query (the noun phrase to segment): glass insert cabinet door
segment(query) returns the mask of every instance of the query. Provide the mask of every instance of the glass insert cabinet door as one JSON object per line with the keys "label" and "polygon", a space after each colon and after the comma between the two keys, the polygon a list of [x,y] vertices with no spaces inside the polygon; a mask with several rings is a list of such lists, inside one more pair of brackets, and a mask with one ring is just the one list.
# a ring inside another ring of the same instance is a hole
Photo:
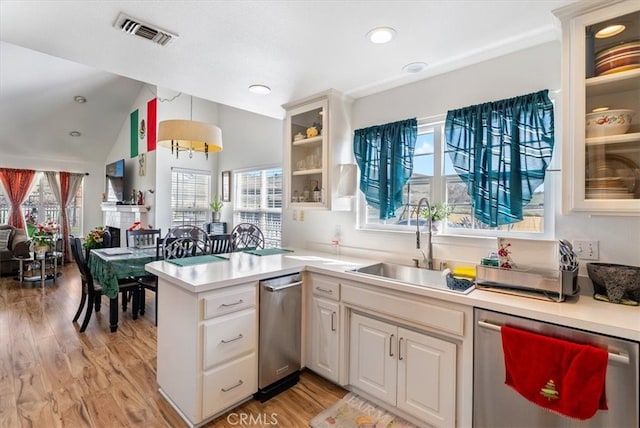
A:
{"label": "glass insert cabinet door", "polygon": [[327,191],[327,149],[328,145],[327,122],[326,116],[328,104],[326,100],[320,100],[289,111],[287,117],[287,128],[286,135],[289,154],[288,158],[289,184],[288,205],[298,205],[310,207],[326,207]]}
{"label": "glass insert cabinet door", "polygon": [[568,210],[636,215],[640,215],[640,3],[631,0],[614,3],[603,3],[598,7],[578,4],[556,11],[562,22],[563,30],[563,156],[563,191],[565,206]]}

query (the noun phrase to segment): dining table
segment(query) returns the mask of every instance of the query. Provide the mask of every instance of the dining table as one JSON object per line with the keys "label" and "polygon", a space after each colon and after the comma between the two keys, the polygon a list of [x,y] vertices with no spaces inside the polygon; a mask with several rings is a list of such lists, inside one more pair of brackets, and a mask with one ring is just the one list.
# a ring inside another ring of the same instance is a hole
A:
{"label": "dining table", "polygon": [[[139,277],[148,276],[149,274],[145,269],[145,265],[150,262],[155,261],[157,252],[155,246],[152,248],[137,248],[133,247],[125,248],[113,248],[91,249],[88,259],[88,265],[93,278],[102,286],[102,293],[110,299],[110,328],[112,332],[117,331],[118,321],[118,303],[119,285],[122,280],[134,280]],[[134,319],[137,319],[137,307],[132,309]]]}

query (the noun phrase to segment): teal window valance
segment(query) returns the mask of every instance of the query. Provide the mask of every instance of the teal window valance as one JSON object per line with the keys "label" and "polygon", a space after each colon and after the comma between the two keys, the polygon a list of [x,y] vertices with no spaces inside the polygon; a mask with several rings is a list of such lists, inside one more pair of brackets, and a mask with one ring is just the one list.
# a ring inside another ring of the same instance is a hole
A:
{"label": "teal window valance", "polygon": [[360,170],[360,178],[359,187],[364,194],[369,205],[379,210],[381,220],[385,220],[394,216],[397,209],[403,205],[403,187],[412,174],[413,170],[413,158],[417,135],[417,118],[355,130],[354,135],[354,154]]}
{"label": "teal window valance", "polygon": [[447,147],[457,173],[466,184],[473,205],[475,218],[491,227],[518,222],[523,219],[523,208],[529,203],[536,188],[544,182],[545,172],[552,155],[554,144],[554,123],[553,106],[545,89],[531,94],[448,111],[445,124],[445,135]]}

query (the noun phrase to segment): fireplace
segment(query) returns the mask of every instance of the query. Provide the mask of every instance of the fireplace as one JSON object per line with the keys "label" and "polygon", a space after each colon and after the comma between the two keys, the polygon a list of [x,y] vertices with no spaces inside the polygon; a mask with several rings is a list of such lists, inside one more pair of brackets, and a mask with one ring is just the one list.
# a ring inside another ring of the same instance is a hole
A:
{"label": "fireplace", "polygon": [[121,246],[126,243],[126,230],[136,222],[140,222],[141,226],[148,228],[148,211],[145,206],[131,205],[118,205],[105,203],[101,206],[103,214],[103,221],[106,228],[111,231],[112,239],[112,246],[117,247]]}

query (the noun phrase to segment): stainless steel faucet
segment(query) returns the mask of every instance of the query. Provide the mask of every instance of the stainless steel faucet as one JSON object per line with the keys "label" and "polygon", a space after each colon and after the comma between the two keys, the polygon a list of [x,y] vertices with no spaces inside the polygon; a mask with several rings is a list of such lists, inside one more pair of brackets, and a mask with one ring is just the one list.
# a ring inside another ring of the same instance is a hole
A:
{"label": "stainless steel faucet", "polygon": [[430,211],[431,211],[429,202],[427,198],[421,198],[418,203],[416,214],[416,249],[421,249],[421,238],[420,225],[419,221],[422,204],[425,203],[429,214],[427,215],[428,237],[427,254],[425,257],[424,252],[422,252],[424,259],[426,263],[426,268],[433,271],[432,230],[432,220]]}

